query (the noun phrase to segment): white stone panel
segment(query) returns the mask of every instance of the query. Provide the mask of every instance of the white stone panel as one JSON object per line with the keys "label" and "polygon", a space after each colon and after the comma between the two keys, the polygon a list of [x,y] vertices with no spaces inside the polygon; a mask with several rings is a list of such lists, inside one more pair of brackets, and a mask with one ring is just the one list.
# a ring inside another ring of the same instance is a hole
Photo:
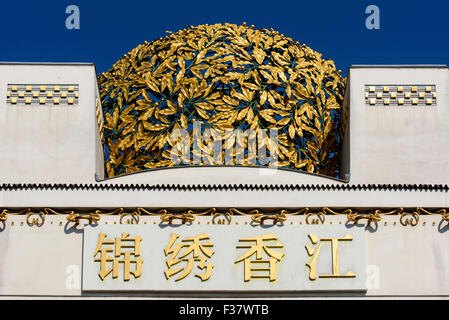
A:
{"label": "white stone panel", "polygon": [[[448,162],[449,154],[449,104],[449,70],[445,67],[352,67],[349,72],[350,91],[350,184],[448,184],[449,180]],[[437,106],[370,106],[365,104],[365,85],[390,85],[436,85]]]}
{"label": "white stone panel", "polygon": [[[0,183],[94,183],[96,168],[96,146],[95,133],[97,129],[95,110],[96,76],[94,64],[0,64],[0,142],[2,151],[0,155]],[[62,106],[8,105],[6,102],[7,84],[79,84],[79,101],[77,105],[69,106]]]}

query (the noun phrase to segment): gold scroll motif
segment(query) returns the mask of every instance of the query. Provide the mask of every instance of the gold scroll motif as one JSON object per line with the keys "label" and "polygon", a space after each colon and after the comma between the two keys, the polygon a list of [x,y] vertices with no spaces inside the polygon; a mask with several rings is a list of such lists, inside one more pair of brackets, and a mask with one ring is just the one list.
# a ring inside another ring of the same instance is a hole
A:
{"label": "gold scroll motif", "polygon": [[180,212],[174,209],[156,209],[136,208],[132,209],[118,208],[111,211],[104,209],[92,209],[84,212],[78,209],[69,209],[61,211],[49,208],[22,208],[18,209],[0,208],[0,222],[6,222],[9,216],[27,215],[28,226],[42,226],[45,222],[45,217],[52,215],[65,215],[68,222],[79,224],[83,220],[90,224],[98,223],[103,216],[118,216],[120,224],[139,224],[143,216],[158,216],[162,222],[171,224],[175,221],[179,221],[183,224],[189,224],[195,221],[196,216],[210,216],[212,224],[225,224],[230,225],[234,216],[250,216],[252,223],[264,225],[267,220],[274,224],[284,224],[290,216],[305,216],[305,224],[325,224],[325,216],[334,215],[346,216],[347,221],[357,224],[364,219],[369,227],[371,223],[379,223],[384,216],[398,216],[401,226],[417,226],[421,216],[441,216],[441,222],[449,222],[449,208],[434,209],[416,208],[374,209],[364,212],[352,208],[338,209],[331,209],[327,207],[316,209],[306,207],[298,209],[283,209],[267,212],[260,209],[238,209],[234,208],[224,209],[211,208],[202,210],[188,209]]}

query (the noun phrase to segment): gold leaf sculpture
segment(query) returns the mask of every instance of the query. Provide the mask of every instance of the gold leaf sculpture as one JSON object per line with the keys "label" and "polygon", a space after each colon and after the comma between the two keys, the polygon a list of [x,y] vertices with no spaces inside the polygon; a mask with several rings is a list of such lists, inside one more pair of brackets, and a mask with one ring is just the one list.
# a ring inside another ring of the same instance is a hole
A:
{"label": "gold leaf sculpture", "polygon": [[[175,130],[186,130],[189,136],[188,143],[193,144],[195,140],[193,127],[196,122],[201,124],[201,135],[212,137],[223,146],[221,159],[225,158],[226,145],[236,144],[233,155],[241,160],[223,164],[237,165],[274,166],[279,168],[317,173],[338,178],[340,173],[340,151],[342,143],[342,105],[345,86],[345,80],[336,69],[333,60],[324,60],[320,54],[275,31],[225,23],[223,24],[191,26],[162,38],[142,44],[124,56],[108,71],[99,76],[100,92],[105,123],[103,127],[106,177],[110,177],[151,169],[184,165],[220,165],[212,155],[214,148],[203,139],[198,149],[191,148],[190,154],[182,156],[184,162],[176,163],[171,160],[177,140],[173,139]],[[276,156],[277,162],[266,164],[246,150],[252,149],[248,140],[238,135],[230,138],[227,130],[250,130],[255,131],[277,129],[277,146],[272,143],[268,135],[258,146],[266,146],[269,154]],[[188,161],[195,157],[198,161]]]}

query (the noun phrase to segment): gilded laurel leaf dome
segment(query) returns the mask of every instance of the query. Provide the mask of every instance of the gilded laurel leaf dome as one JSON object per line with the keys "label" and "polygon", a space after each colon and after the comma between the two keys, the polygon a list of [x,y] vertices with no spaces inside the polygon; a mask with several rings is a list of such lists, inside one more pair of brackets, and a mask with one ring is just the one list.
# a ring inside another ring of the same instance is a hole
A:
{"label": "gilded laurel leaf dome", "polygon": [[[110,177],[156,168],[186,165],[266,165],[338,177],[340,164],[339,157],[342,141],[341,117],[345,80],[336,69],[333,61],[323,59],[321,54],[275,31],[231,24],[217,24],[189,27],[159,39],[141,44],[123,57],[108,71],[98,76],[104,119],[103,129],[106,176]],[[250,152],[249,133],[247,137],[232,133],[238,130],[256,132],[267,131],[263,139],[258,138],[257,148],[266,147],[267,153],[274,161],[268,163],[261,160],[260,154]],[[179,148],[178,144],[182,137],[174,131],[187,133],[187,146]],[[200,135],[206,136],[195,150],[195,123]],[[230,144],[237,146],[232,150],[231,160],[225,157]],[[183,161],[173,161],[172,154],[178,154]],[[270,138],[274,136],[272,129],[276,131],[276,146]],[[214,149],[218,142],[221,149]],[[215,139],[214,145],[207,142]],[[217,152],[223,156],[217,159]]]}

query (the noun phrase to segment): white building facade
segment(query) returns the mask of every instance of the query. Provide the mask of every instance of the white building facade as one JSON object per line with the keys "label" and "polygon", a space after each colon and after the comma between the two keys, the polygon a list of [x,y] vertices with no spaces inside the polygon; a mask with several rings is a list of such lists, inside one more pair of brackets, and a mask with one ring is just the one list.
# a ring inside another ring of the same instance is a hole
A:
{"label": "white building facade", "polygon": [[[95,66],[91,64],[44,64],[4,63],[0,66],[0,235],[0,297],[48,296],[73,298],[138,296],[147,297],[317,297],[379,298],[392,297],[449,297],[449,199],[448,195],[449,167],[449,69],[445,66],[352,66],[348,73],[343,117],[346,126],[342,151],[341,179],[312,174],[269,168],[215,166],[171,168],[147,171],[105,179],[101,127],[104,122],[98,88]],[[257,238],[268,243],[254,252],[246,257],[243,249],[258,245]],[[198,252],[189,247],[200,234]]]}

